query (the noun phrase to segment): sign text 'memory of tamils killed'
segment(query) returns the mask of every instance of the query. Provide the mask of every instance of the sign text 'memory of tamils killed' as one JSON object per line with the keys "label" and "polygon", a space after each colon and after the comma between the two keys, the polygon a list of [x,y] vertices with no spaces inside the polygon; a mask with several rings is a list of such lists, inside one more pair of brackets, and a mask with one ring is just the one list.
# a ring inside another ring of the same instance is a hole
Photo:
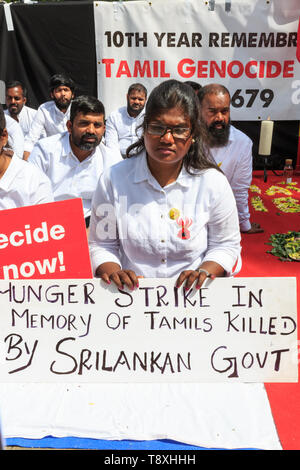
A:
{"label": "sign text 'memory of tamils killed'", "polygon": [[297,333],[296,278],[226,278],[208,282],[200,289],[183,290],[175,288],[175,279],[141,279],[139,288],[133,291],[119,290],[113,286],[107,286],[99,279],[47,280],[0,280],[1,315],[0,320],[0,382],[214,382],[218,381],[267,382],[297,382]]}

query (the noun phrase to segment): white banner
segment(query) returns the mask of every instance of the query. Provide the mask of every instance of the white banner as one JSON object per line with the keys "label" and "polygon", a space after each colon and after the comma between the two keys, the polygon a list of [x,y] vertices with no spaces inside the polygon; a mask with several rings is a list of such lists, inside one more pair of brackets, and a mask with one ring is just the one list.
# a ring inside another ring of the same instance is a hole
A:
{"label": "white banner", "polygon": [[94,2],[94,9],[97,61],[98,97],[105,103],[107,114],[126,104],[126,95],[128,87],[133,83],[140,82],[145,85],[149,92],[162,81],[172,78],[183,81],[192,80],[204,85],[215,82],[221,83],[229,89],[232,99],[231,119],[236,120],[263,120],[269,117],[273,120],[299,120],[300,86],[300,64],[296,57],[297,34],[300,6],[296,0],[281,1],[277,0],[264,1],[260,0],[205,1],[195,0],[151,0],[153,1],[111,2]]}
{"label": "white banner", "polygon": [[297,382],[297,337],[296,278],[228,278],[209,281],[199,290],[175,289],[173,279],[141,279],[139,288],[132,292],[105,285],[99,280],[62,280],[0,281],[1,308],[0,325],[0,382],[218,382]]}

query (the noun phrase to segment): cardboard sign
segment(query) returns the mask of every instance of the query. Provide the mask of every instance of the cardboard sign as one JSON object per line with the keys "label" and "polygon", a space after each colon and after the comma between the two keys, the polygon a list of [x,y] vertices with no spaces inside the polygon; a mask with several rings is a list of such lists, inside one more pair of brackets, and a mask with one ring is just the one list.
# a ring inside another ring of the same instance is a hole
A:
{"label": "cardboard sign", "polygon": [[86,280],[0,281],[1,314],[0,319],[0,381],[5,382],[214,382],[220,381],[267,382],[297,382],[297,333],[296,278],[220,278],[213,281],[209,281],[199,290],[194,289],[188,290],[174,288],[174,279],[141,279],[139,288],[135,291],[119,290],[96,279]]}
{"label": "cardboard sign", "polygon": [[80,198],[1,211],[0,234],[0,279],[38,279],[85,278],[92,277],[85,223],[83,215],[82,202]]}

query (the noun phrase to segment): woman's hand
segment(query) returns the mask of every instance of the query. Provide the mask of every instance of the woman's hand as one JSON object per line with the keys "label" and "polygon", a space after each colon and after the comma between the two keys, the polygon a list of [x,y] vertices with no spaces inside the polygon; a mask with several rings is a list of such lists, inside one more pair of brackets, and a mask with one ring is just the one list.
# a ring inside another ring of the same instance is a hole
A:
{"label": "woman's hand", "polygon": [[133,290],[139,286],[138,276],[136,275],[134,271],[130,270],[122,270],[118,264],[114,263],[104,263],[98,267],[96,271],[96,275],[102,279],[102,280],[108,284],[114,283],[118,288],[122,290],[125,286],[132,290]]}
{"label": "woman's hand", "polygon": [[113,273],[108,276],[104,274],[102,277],[103,280],[109,283],[114,282],[115,284],[118,288],[119,289],[123,290],[125,286],[132,290],[139,287],[139,283],[138,278],[133,270],[120,270]]}
{"label": "woman's hand", "polygon": [[196,289],[200,289],[203,283],[207,278],[208,277],[213,280],[217,276],[210,274],[209,276],[204,272],[200,272],[193,270],[186,270],[188,271],[183,271],[179,276],[176,283],[176,287],[178,288],[182,286],[184,283],[184,289],[187,290],[192,289],[190,288],[195,287]]}
{"label": "woman's hand", "polygon": [[223,277],[225,274],[223,267],[218,264],[214,262],[208,262],[204,262],[198,269],[200,270],[186,270],[181,273],[178,278],[176,282],[177,289],[183,285],[184,289],[188,290],[195,286],[196,289],[200,289],[203,283],[208,277],[213,280],[217,277]]}

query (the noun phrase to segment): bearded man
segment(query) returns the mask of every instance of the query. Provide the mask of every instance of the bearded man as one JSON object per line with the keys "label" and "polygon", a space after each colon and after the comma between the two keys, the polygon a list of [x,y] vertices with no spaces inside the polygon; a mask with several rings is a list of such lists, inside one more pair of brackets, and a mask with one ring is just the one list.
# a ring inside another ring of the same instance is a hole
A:
{"label": "bearded man", "polygon": [[144,114],[145,110],[144,109],[147,98],[147,90],[141,83],[133,83],[128,89],[126,97],[127,101],[127,105],[119,108],[111,113],[108,118],[106,124],[105,141],[107,146],[120,152],[123,158],[126,156],[127,148],[140,138],[141,130],[141,125],[143,122]]}
{"label": "bearded man", "polygon": [[105,110],[103,104],[93,96],[79,96],[72,101],[70,112],[70,118],[67,122],[67,132],[45,138],[36,143],[29,157],[29,161],[39,167],[49,178],[52,184],[55,201],[81,197],[83,204],[83,210],[87,228],[88,227],[91,210],[91,201],[100,176],[105,169],[121,160],[121,156],[106,147],[102,141],[105,130]]}
{"label": "bearded man", "polygon": [[204,142],[210,153],[229,181],[235,197],[238,211],[240,227],[241,232],[250,234],[264,232],[258,223],[250,222],[250,215],[248,203],[248,193],[252,178],[253,163],[252,150],[252,142],[250,138],[231,124],[230,117],[230,94],[227,88],[218,84],[211,84],[202,87],[198,95],[200,103],[200,120],[202,125]]}
{"label": "bearded man", "polygon": [[24,154],[23,158],[27,160],[36,142],[41,138],[51,136],[58,133],[64,133],[67,129],[66,124],[70,116],[70,105],[74,96],[75,84],[71,78],[63,74],[55,74],[50,78],[49,87],[51,100],[40,105],[32,122],[28,133],[25,138],[24,149]]}

